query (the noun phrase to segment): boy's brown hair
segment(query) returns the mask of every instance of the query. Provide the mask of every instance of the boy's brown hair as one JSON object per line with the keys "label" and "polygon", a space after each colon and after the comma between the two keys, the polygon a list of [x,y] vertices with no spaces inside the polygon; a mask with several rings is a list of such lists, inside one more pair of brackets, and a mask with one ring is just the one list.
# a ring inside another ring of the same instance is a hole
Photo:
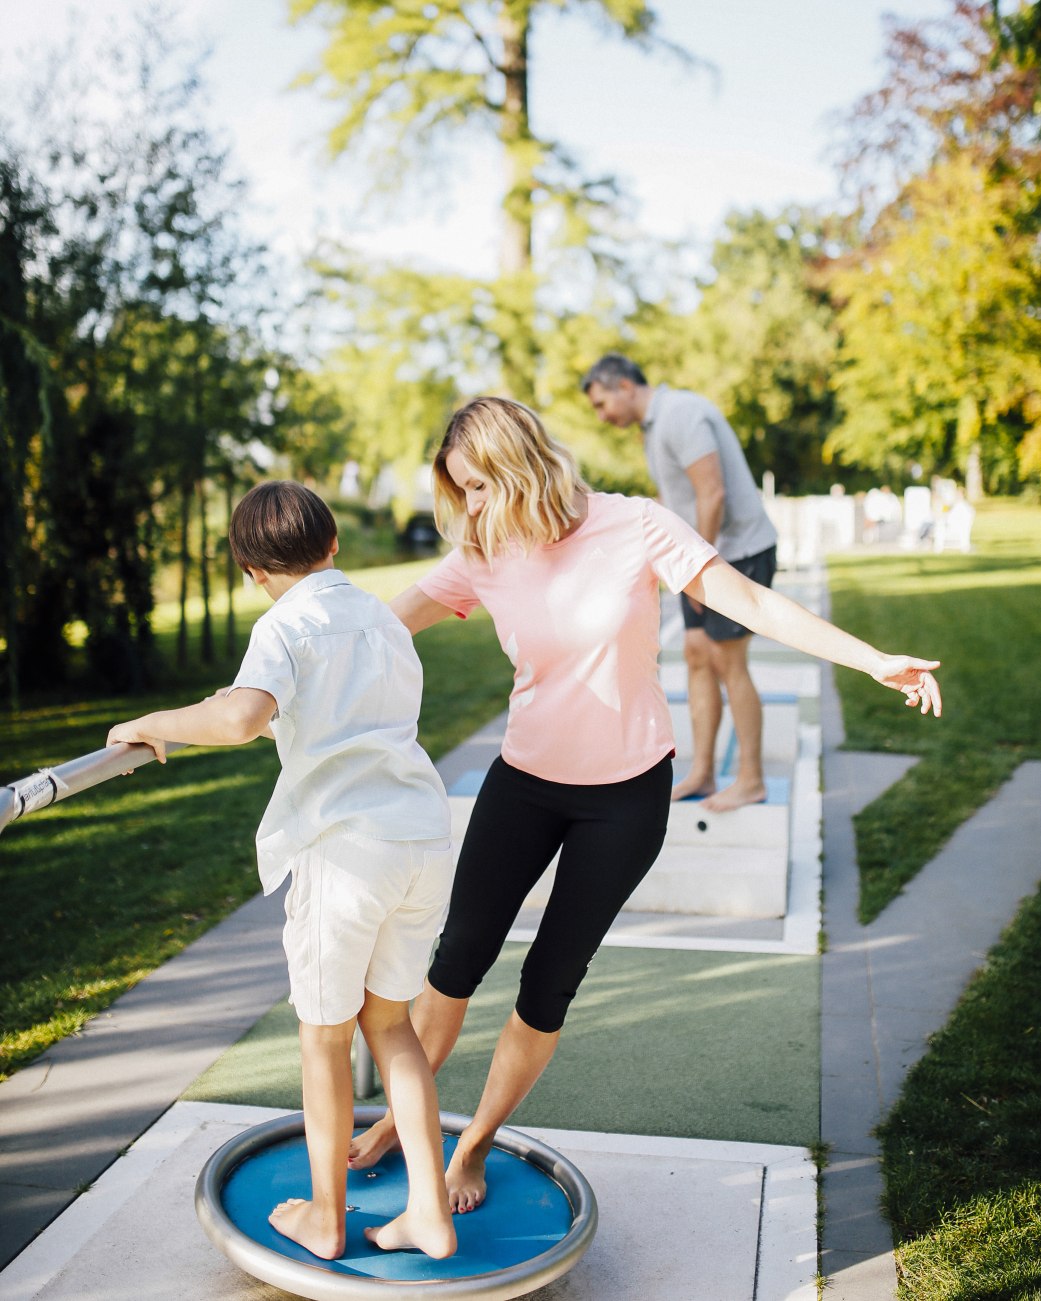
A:
{"label": "boy's brown hair", "polygon": [[272,573],[304,573],[329,556],[337,536],[337,527],[330,509],[313,491],[296,482],[282,480],[258,484],[245,495],[235,508],[229,525],[229,542],[233,558],[240,569],[260,569]]}

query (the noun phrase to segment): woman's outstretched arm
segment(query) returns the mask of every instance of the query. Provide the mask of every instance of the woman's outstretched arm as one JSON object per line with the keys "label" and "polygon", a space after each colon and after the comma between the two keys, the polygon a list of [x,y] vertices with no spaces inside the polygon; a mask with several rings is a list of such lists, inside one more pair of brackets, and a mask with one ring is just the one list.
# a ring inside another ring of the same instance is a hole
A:
{"label": "woman's outstretched arm", "polygon": [[907,705],[920,706],[923,715],[931,711],[940,716],[942,706],[940,690],[931,672],[940,662],[886,654],[837,627],[781,594],[753,582],[716,556],[684,590],[689,597],[708,606],[758,633],[796,649],[837,664],[867,673],[880,683],[905,694]]}
{"label": "woman's outstretched arm", "polygon": [[413,635],[452,615],[453,611],[448,607],[430,598],[418,586],[413,585],[391,600],[389,604],[392,611]]}

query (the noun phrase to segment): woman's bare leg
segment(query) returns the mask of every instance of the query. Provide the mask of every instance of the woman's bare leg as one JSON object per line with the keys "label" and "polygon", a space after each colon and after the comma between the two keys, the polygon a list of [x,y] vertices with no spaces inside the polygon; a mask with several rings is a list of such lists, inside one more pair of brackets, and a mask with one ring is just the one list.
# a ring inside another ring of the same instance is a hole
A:
{"label": "woman's bare leg", "polygon": [[496,1131],[509,1117],[530,1091],[552,1058],[560,1037],[560,1031],[548,1033],[538,1031],[527,1025],[514,1010],[502,1031],[493,1058],[488,1077],[476,1114],[459,1139],[446,1175],[450,1206],[453,1211],[464,1213],[476,1209],[486,1196],[485,1165]]}
{"label": "woman's bare leg", "polygon": [[[427,982],[413,1005],[411,1015],[412,1025],[426,1055],[432,1074],[436,1075],[454,1047],[462,1027],[469,1000],[451,998],[440,993]],[[375,1165],[384,1154],[397,1148],[399,1143],[392,1109],[388,1108],[387,1115],[352,1142],[349,1155],[350,1168],[361,1170]]]}

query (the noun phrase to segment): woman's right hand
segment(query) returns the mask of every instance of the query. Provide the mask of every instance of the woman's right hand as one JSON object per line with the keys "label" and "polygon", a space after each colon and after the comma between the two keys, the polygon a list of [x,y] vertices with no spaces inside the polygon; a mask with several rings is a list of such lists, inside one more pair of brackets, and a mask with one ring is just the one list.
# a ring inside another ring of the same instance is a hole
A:
{"label": "woman's right hand", "polygon": [[940,689],[931,671],[939,667],[940,661],[927,661],[904,656],[884,656],[882,666],[870,675],[877,681],[894,690],[901,691],[906,697],[905,703],[910,707],[919,707],[923,715],[932,711],[936,717],[941,717],[942,703]]}

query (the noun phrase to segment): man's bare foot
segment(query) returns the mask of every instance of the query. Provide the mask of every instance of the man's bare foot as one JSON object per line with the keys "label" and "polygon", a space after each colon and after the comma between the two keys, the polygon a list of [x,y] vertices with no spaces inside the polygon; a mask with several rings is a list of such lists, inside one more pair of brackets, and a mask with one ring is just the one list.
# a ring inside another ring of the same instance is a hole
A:
{"label": "man's bare foot", "polygon": [[388,1113],[365,1132],[353,1139],[349,1149],[349,1167],[355,1170],[364,1170],[376,1165],[383,1156],[390,1152],[399,1150],[400,1145],[392,1116]]}
{"label": "man's bare foot", "polygon": [[386,1251],[417,1249],[436,1259],[443,1259],[453,1254],[457,1248],[456,1234],[447,1207],[444,1212],[424,1215],[408,1210],[383,1226],[364,1228],[364,1235],[369,1242]]}
{"label": "man's bare foot", "polygon": [[710,797],[716,792],[717,788],[715,780],[710,774],[707,778],[691,773],[672,788],[671,798],[673,802],[690,798],[698,799]]}
{"label": "man's bare foot", "polygon": [[723,812],[735,810],[746,805],[765,802],[767,798],[765,783],[759,782],[746,784],[735,782],[706,799],[703,806],[707,812]]}
{"label": "man's bare foot", "polygon": [[465,1149],[460,1141],[450,1161],[445,1177],[450,1209],[455,1213],[466,1213],[477,1209],[486,1198],[485,1162],[490,1144],[484,1149]]}
{"label": "man's bare foot", "polygon": [[270,1223],[280,1234],[295,1241],[319,1258],[333,1260],[342,1255],[346,1246],[345,1224],[334,1216],[320,1212],[312,1201],[296,1198],[291,1198],[277,1205],[268,1218]]}

